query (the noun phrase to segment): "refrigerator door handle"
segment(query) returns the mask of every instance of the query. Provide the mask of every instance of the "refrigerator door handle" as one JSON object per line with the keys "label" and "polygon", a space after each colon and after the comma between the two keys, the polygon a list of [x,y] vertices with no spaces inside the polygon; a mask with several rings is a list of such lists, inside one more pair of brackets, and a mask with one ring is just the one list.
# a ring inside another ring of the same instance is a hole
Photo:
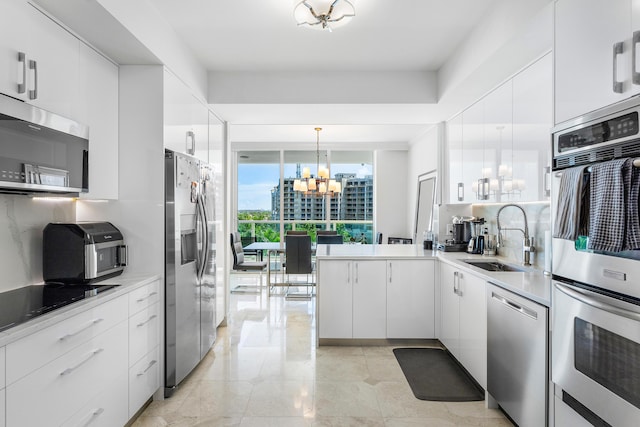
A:
{"label": "refrigerator door handle", "polygon": [[197,197],[196,210],[196,228],[199,222],[200,229],[199,229],[202,234],[202,241],[201,246],[198,251],[197,277],[199,281],[201,281],[205,271],[206,263],[207,244],[208,239],[207,232],[206,216],[204,206],[204,200],[201,194]]}

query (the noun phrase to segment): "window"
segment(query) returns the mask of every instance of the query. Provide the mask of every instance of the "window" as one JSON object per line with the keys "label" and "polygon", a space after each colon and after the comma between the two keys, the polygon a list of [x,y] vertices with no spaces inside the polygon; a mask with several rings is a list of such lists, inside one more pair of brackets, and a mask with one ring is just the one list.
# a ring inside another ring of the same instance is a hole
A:
{"label": "window", "polygon": [[[288,230],[307,230],[315,241],[316,230],[337,230],[347,241],[373,243],[373,153],[369,151],[321,151],[318,159],[316,151],[288,151],[238,151],[237,156],[238,184],[237,202],[238,228],[243,238],[251,237],[258,241],[281,241],[280,234]],[[331,177],[342,184],[342,192],[324,196],[317,193],[305,194],[294,190],[294,180],[302,176],[303,168],[308,167],[312,176],[317,176],[318,167],[330,167]],[[282,154],[283,164],[279,162]]]}

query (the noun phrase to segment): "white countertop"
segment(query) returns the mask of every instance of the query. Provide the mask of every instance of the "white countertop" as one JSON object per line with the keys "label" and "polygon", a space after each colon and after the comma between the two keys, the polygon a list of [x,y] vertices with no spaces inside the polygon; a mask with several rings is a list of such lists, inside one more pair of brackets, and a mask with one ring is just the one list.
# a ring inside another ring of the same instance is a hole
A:
{"label": "white countertop", "polygon": [[[542,269],[524,267],[504,258],[493,256],[474,255],[461,252],[438,252],[438,259],[443,262],[453,265],[457,268],[464,270],[489,282],[547,307],[551,307],[551,277],[544,275]],[[487,271],[463,261],[472,259],[475,260],[485,260],[489,261],[494,260],[526,270],[525,272],[497,272]]]}
{"label": "white countertop", "polygon": [[[422,245],[390,245],[386,244],[374,245],[345,244],[341,245],[318,245],[316,254],[318,262],[327,259],[378,258],[414,259],[419,258],[432,259],[436,258],[441,261],[448,263],[477,276],[487,281],[550,308],[551,302],[551,277],[543,274],[542,270],[534,268],[527,268],[501,257],[466,254],[466,252],[447,252],[423,250]],[[495,260],[527,270],[523,272],[497,272],[487,271],[464,262],[471,259],[476,260]]]}
{"label": "white countertop", "polygon": [[369,244],[341,244],[329,245],[321,244],[317,246],[316,255],[317,260],[328,259],[355,258],[368,257],[393,258],[436,258],[436,253],[431,250],[424,251],[422,245],[386,244],[373,245]]}
{"label": "white countertop", "polygon": [[104,292],[92,297],[86,298],[37,317],[24,323],[15,326],[0,333],[0,347],[50,326],[96,306],[116,298],[133,290],[148,284],[156,280],[160,279],[160,275],[122,275],[97,283],[101,285],[117,284],[117,287]]}

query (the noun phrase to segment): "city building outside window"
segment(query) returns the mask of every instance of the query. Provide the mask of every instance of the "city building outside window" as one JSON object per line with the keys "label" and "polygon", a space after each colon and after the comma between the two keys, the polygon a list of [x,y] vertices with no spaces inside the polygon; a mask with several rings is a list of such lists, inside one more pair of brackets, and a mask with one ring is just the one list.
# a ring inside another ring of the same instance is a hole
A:
{"label": "city building outside window", "polygon": [[[280,234],[290,230],[306,230],[315,241],[317,230],[337,230],[345,242],[373,243],[373,153],[369,151],[321,151],[318,159],[315,151],[282,151],[283,164],[279,151],[237,151],[237,207],[238,229],[245,244],[254,241],[283,241]],[[294,190],[294,180],[301,178],[303,168],[308,167],[312,177],[317,176],[317,162],[322,167],[330,167],[331,178],[341,183],[342,191],[333,195],[307,194]]]}

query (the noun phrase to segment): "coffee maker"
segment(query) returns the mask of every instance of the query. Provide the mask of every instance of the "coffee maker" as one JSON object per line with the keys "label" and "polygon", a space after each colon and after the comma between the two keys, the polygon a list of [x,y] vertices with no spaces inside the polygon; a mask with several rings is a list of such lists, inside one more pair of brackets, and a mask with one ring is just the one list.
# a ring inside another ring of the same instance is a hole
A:
{"label": "coffee maker", "polygon": [[471,236],[467,248],[467,252],[473,254],[483,254],[484,248],[484,237],[482,233],[482,227],[485,222],[484,218],[478,218],[470,221],[471,227]]}
{"label": "coffee maker", "polygon": [[462,252],[466,251],[469,240],[471,237],[471,224],[468,222],[474,217],[460,217],[454,216],[452,219],[452,239],[447,240],[443,243],[439,243],[437,249],[441,251],[450,252]]}

